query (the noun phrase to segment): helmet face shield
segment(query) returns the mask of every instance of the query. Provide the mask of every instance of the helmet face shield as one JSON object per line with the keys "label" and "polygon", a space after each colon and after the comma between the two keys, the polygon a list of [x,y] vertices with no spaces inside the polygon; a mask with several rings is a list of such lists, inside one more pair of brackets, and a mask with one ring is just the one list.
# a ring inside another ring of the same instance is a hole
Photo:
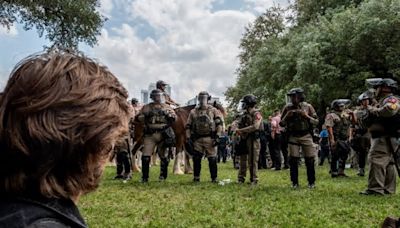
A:
{"label": "helmet face shield", "polygon": [[344,109],[349,107],[351,104],[351,100],[347,99],[337,99],[332,102],[331,107],[336,110],[344,110]]}
{"label": "helmet face shield", "polygon": [[366,79],[366,83],[369,88],[375,88],[375,89],[379,86],[383,84],[383,78],[369,78],[371,79]]}
{"label": "helmet face shield", "polygon": [[239,105],[238,103],[237,111],[240,113],[246,110],[246,103],[242,101],[244,100],[240,100]]}
{"label": "helmet face shield", "polygon": [[373,88],[378,90],[379,87],[383,87],[389,89],[393,91],[398,89],[398,85],[396,81],[391,78],[369,78],[371,79],[366,79],[366,83],[369,88]]}
{"label": "helmet face shield", "polygon": [[288,94],[288,99],[291,104],[298,104],[300,101],[300,99],[298,95],[296,94],[290,94],[289,96]]}
{"label": "helmet face shield", "polygon": [[198,97],[198,101],[200,106],[206,106],[208,104],[208,100],[209,96],[207,95],[199,95]]}
{"label": "helmet face shield", "polygon": [[164,104],[165,102],[165,97],[163,93],[156,93],[152,95],[152,100],[156,103]]}
{"label": "helmet face shield", "polygon": [[288,91],[287,96],[287,102],[293,104],[297,104],[303,101],[304,101],[304,90],[301,88],[292,88],[292,89]]}

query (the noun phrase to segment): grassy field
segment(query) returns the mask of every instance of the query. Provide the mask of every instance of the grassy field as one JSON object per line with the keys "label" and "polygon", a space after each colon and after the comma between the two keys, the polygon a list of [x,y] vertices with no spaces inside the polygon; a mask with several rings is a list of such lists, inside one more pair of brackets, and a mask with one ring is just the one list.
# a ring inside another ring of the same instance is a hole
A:
{"label": "grassy field", "polygon": [[151,168],[150,184],[139,184],[140,175],[136,173],[131,181],[124,183],[112,179],[115,173],[115,167],[107,167],[103,182],[98,190],[82,198],[79,204],[79,208],[90,227],[377,227],[387,215],[395,215],[400,216],[400,199],[399,194],[391,196],[360,196],[358,192],[365,189],[368,177],[357,177],[355,170],[348,170],[349,178],[333,179],[329,178],[327,165],[317,168],[317,188],[312,190],[307,189],[305,166],[300,167],[300,190],[294,190],[290,189],[289,170],[276,171],[266,170],[259,171],[259,186],[253,187],[247,184],[236,184],[237,171],[232,168],[231,162],[219,166],[219,179],[231,179],[234,183],[223,185],[213,184],[209,182],[208,164],[204,160],[202,174],[202,183],[192,183],[192,175],[179,176],[170,174],[167,181],[162,183],[158,182],[159,166]]}

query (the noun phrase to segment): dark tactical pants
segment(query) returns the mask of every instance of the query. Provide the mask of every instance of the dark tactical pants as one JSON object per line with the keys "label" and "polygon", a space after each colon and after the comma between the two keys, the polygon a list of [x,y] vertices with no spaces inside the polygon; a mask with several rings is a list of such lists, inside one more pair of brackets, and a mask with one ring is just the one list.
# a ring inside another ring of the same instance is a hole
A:
{"label": "dark tactical pants", "polygon": [[118,152],[116,156],[116,161],[117,175],[122,175],[126,176],[130,174],[131,170],[131,166],[128,153],[129,152],[123,151],[119,152]]}
{"label": "dark tactical pants", "polygon": [[356,135],[351,142],[351,146],[353,149],[357,154],[358,158],[358,162],[359,168],[365,168],[367,155],[370,148],[370,137],[363,135]]}
{"label": "dark tactical pants", "polygon": [[283,161],[285,169],[289,167],[288,150],[289,145],[288,144],[289,136],[287,134],[289,133],[282,133],[281,136],[280,147],[281,151],[284,161]]}
{"label": "dark tactical pants", "polygon": [[218,163],[220,163],[221,159],[223,163],[226,163],[227,158],[228,154],[228,153],[226,145],[225,147],[218,146]]}
{"label": "dark tactical pants", "polygon": [[281,151],[281,136],[280,134],[276,134],[274,139],[273,140],[273,148],[274,164],[274,168],[277,169],[281,169],[282,160]]}
{"label": "dark tactical pants", "polygon": [[274,153],[275,153],[274,145],[272,137],[271,138],[269,135],[267,144],[268,148],[268,153],[271,160],[271,168],[275,167],[276,160],[275,157]]}
{"label": "dark tactical pants", "polygon": [[330,150],[329,145],[320,145],[320,160],[319,165],[321,165],[321,167],[324,163],[325,159],[328,159],[329,158],[329,154]]}
{"label": "dark tactical pants", "polygon": [[349,143],[345,140],[338,140],[337,139],[336,144],[332,149],[331,156],[332,156],[331,161],[331,172],[332,174],[336,174],[340,171],[342,173],[344,172],[347,159],[350,151],[350,147]]}
{"label": "dark tactical pants", "polygon": [[267,144],[266,140],[260,140],[260,151],[259,155],[258,168],[261,169],[265,169],[269,168],[267,166]]}

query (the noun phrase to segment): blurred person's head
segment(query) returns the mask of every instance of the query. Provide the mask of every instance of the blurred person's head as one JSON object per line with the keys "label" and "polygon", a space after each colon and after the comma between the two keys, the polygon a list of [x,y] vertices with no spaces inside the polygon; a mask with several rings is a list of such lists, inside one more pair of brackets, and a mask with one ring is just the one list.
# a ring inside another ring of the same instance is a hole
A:
{"label": "blurred person's head", "polygon": [[58,51],[29,57],[18,64],[12,72],[1,99],[0,111],[0,194],[24,195],[35,195],[50,198],[67,198],[75,200],[82,194],[92,191],[98,186],[105,164],[111,153],[115,142],[128,130],[129,105],[127,101],[128,96],[127,92],[114,75],[105,67],[88,58],[73,54]]}

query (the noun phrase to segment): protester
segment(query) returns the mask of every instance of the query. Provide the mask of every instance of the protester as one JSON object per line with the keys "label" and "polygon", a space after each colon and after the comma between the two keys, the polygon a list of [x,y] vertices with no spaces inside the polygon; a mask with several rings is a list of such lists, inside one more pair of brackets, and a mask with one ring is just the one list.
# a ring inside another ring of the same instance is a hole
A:
{"label": "protester", "polygon": [[329,158],[329,149],[330,151],[329,144],[328,136],[329,136],[327,129],[325,125],[324,126],[323,124],[322,129],[319,135],[320,154],[320,157],[319,166],[323,166],[325,159]]}
{"label": "protester", "polygon": [[29,57],[18,64],[12,72],[1,99],[0,112],[0,227],[87,227],[76,205],[82,195],[92,191],[98,187],[105,165],[113,151],[113,146],[119,138],[128,133],[129,108],[127,91],[107,68],[85,57],[60,51],[54,51]]}

